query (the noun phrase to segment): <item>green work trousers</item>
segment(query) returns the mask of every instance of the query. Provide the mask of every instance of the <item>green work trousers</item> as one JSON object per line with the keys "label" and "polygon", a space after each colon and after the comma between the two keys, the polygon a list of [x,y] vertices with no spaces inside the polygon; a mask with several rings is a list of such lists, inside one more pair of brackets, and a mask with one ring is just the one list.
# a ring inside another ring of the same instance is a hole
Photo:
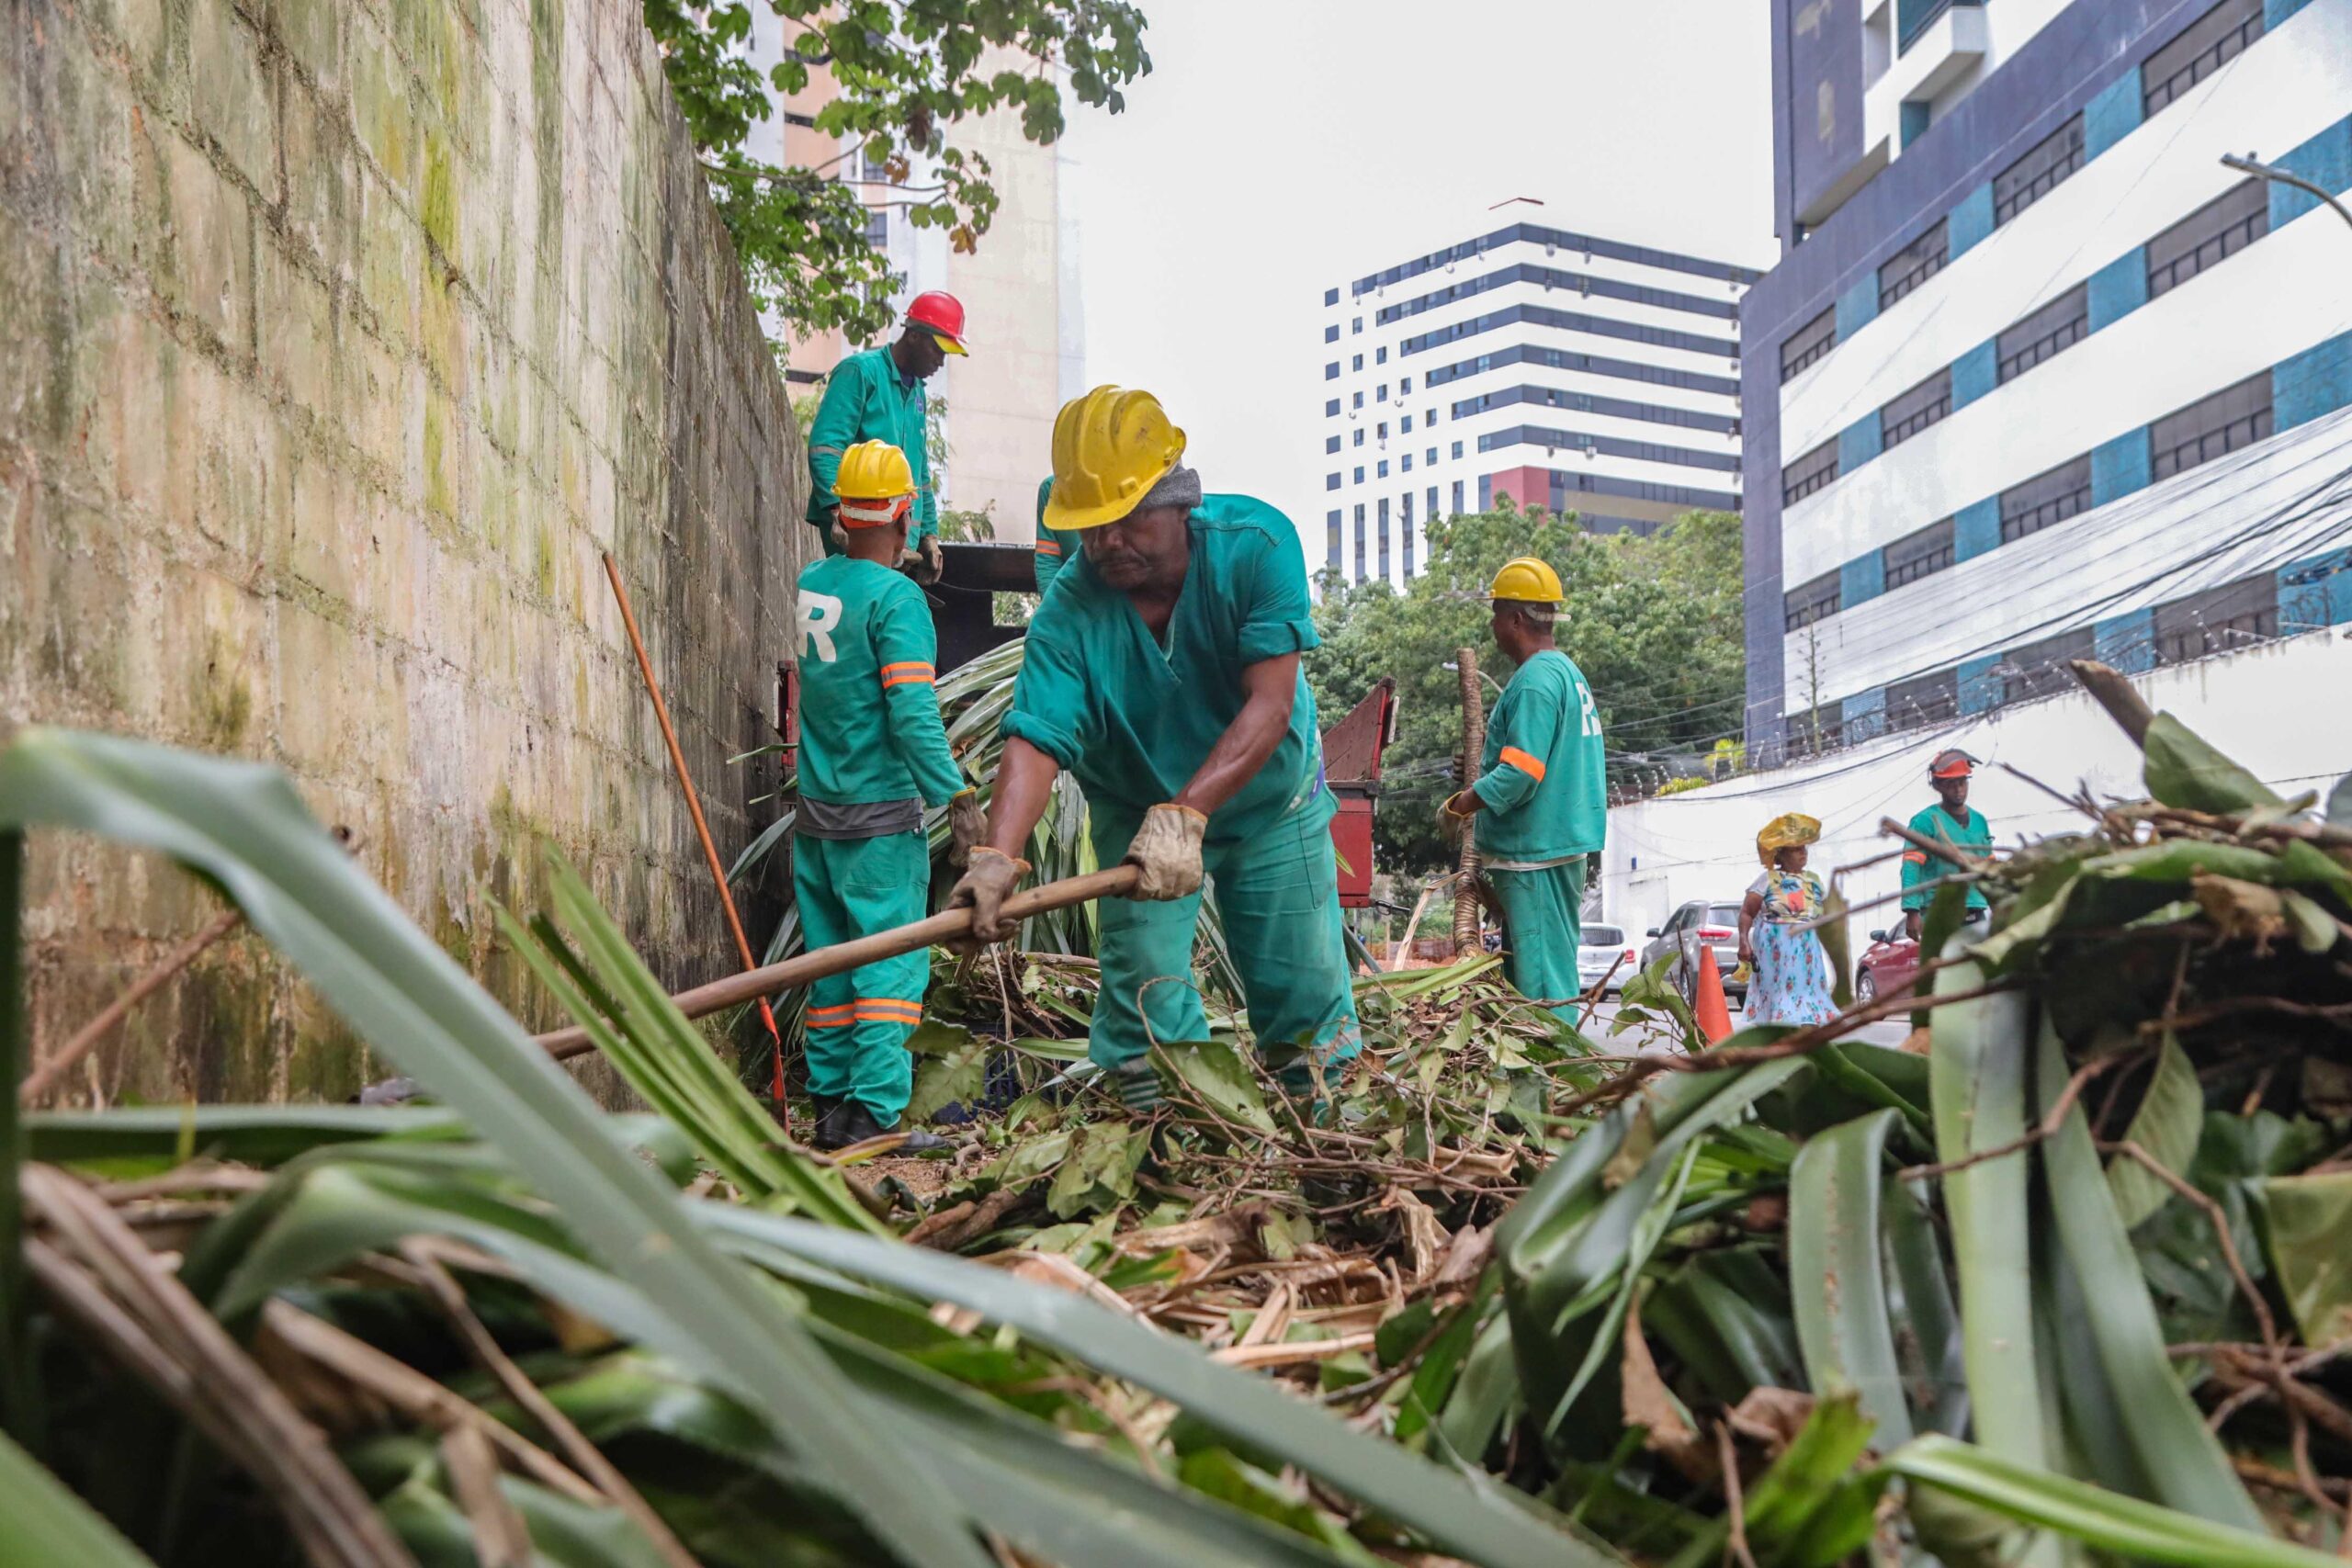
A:
{"label": "green work trousers", "polygon": [[1582,991],[1578,963],[1581,909],[1589,857],[1579,855],[1555,865],[1520,871],[1488,869],[1486,874],[1502,910],[1506,942],[1505,973],[1511,983],[1525,998],[1553,1002],[1555,1015],[1573,1021],[1575,1009],[1567,1004]]}
{"label": "green work trousers", "polygon": [[[920,1021],[929,974],[929,953],[922,951],[865,964],[814,982],[806,1021],[808,1077],[812,1095],[862,1103],[884,1128],[895,1127],[910,1097],[912,1074],[907,1041]],[[919,920],[925,917],[930,869],[926,839],[911,829],[864,840],[827,840],[799,835],[795,841],[794,884],[805,944],[809,952]]]}
{"label": "green work trousers", "polygon": [[[1230,955],[1243,988],[1250,1027],[1262,1057],[1276,1070],[1295,1062],[1308,1046],[1326,1063],[1349,1059],[1360,1050],[1326,802],[1319,793],[1250,839],[1204,850]],[[1201,895],[1170,901],[1103,900],[1098,907],[1102,989],[1091,1021],[1090,1056],[1107,1071],[1146,1055],[1151,1043],[1205,1041],[1210,1032],[1192,965]],[[1091,825],[1096,854],[1106,867],[1123,857],[1140,819],[1097,807]]]}

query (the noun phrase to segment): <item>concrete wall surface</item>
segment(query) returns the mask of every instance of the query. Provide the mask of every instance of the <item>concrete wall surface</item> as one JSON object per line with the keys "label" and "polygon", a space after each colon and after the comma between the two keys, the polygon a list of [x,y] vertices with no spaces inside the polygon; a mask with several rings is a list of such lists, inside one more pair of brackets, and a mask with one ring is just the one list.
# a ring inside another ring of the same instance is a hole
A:
{"label": "concrete wall surface", "polygon": [[[572,856],[667,981],[708,980],[736,963],[599,559],[616,555],[721,847],[730,855],[763,824],[775,766],[726,761],[768,739],[805,529],[799,436],[634,0],[0,0],[0,737],[30,721],[101,729],[280,764],[321,818],[357,830],[359,857],[440,943],[534,1022],[549,1011],[487,919],[487,896],[536,909],[544,837]],[[257,941],[237,938],[140,1012],[65,1098],[339,1098],[381,1070]],[[34,841],[28,925],[36,1039],[51,1050],[147,964],[209,919],[212,898],[177,870],[86,841],[45,834]]]}
{"label": "concrete wall surface", "polygon": [[[1903,822],[1936,799],[1926,776],[1928,760],[1944,747],[1960,747],[1979,759],[1969,804],[1986,814],[1997,843],[2011,844],[2072,830],[2086,820],[2002,763],[2070,795],[2085,784],[2099,798],[2144,799],[2141,751],[2086,694],[2072,693],[1988,712],[1951,728],[1891,736],[1806,763],[1611,809],[1600,874],[1603,916],[1637,935],[1690,899],[1736,900],[1758,874],[1755,834],[1780,813],[1800,811],[1821,819],[1824,836],[1810,855],[1810,867],[1822,873],[1888,853],[1900,846],[1877,829],[1883,816]],[[2352,766],[2352,730],[2337,695],[2352,686],[2352,639],[2338,626],[2142,675],[2133,683],[2152,707],[2169,712],[2286,797],[2314,790],[2322,798]],[[1900,891],[1900,863],[1891,859],[1851,874],[1843,883],[1850,906]],[[1900,913],[1891,901],[1850,917],[1851,953],[1861,953],[1871,930],[1897,924]]]}

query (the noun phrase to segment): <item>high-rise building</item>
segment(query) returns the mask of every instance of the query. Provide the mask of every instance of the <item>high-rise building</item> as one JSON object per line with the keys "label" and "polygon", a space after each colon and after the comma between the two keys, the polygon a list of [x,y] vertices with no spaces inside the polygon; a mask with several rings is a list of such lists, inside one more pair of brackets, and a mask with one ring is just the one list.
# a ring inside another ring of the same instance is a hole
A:
{"label": "high-rise building", "polygon": [[1506,495],[1523,506],[1577,512],[1592,529],[1651,529],[1686,509],[1739,507],[1738,306],[1756,273],[1743,267],[1520,220],[1325,291],[1320,320],[1325,566],[1351,583],[1380,578],[1400,584],[1426,566],[1424,527],[1430,518],[1489,508]]}
{"label": "high-rise building", "polygon": [[[815,128],[816,116],[838,91],[828,69],[813,67],[808,87],[779,104],[777,116],[756,131],[752,152],[789,166],[819,168],[857,185],[868,214],[867,238],[907,280],[896,304],[933,288],[953,293],[966,305],[971,353],[951,360],[929,385],[951,456],[939,472],[942,507],[990,513],[998,538],[1025,544],[1033,538],[1036,483],[1049,471],[1053,418],[1063,401],[1083,391],[1083,326],[1077,276],[1078,225],[1063,197],[1066,157],[1058,145],[1040,146],[1023,137],[1017,107],[961,122],[953,129],[958,145],[986,157],[1001,203],[974,254],[956,254],[942,229],[915,227],[906,217],[907,186],[891,182],[884,167]],[[805,395],[854,345],[835,330],[796,337],[773,321],[770,334],[787,344],[786,378],[796,397]],[[764,6],[754,6],[751,55],[763,71],[781,58],[788,35],[786,24]],[[984,57],[982,70],[1034,68],[1027,57]],[[918,173],[908,185],[931,183]]]}
{"label": "high-rise building", "polygon": [[1743,305],[1749,758],[1941,725],[2070,683],[2065,660],[2086,656],[2140,671],[2352,617],[2352,228],[2308,190],[2223,162],[2250,155],[2330,193],[2352,185],[2352,0],[1772,0],[1776,220],[1783,255]]}

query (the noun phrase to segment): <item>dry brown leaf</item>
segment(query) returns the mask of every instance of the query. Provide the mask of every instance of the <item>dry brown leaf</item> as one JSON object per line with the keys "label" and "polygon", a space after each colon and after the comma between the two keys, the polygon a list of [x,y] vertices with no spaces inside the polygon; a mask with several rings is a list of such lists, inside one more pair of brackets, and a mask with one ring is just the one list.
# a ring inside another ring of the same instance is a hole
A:
{"label": "dry brown leaf", "polygon": [[1482,1271],[1493,1250],[1493,1227],[1466,1226],[1454,1234],[1447,1254],[1430,1283],[1430,1289],[1444,1290],[1468,1284]]}
{"label": "dry brown leaf", "polygon": [[1228,1365],[1256,1369],[1325,1360],[1353,1351],[1372,1348],[1377,1334],[1370,1330],[1327,1339],[1282,1344],[1236,1345],[1211,1352],[1213,1359]]}
{"label": "dry brown leaf", "polygon": [[1406,1283],[1415,1288],[1430,1279],[1451,1250],[1451,1237],[1427,1203],[1405,1187],[1391,1185],[1375,1210],[1396,1214],[1411,1266]]}
{"label": "dry brown leaf", "polygon": [[1645,1448],[1660,1455],[1693,1482],[1706,1482],[1719,1471],[1711,1445],[1701,1439],[1661,1378],[1640,1325],[1639,1302],[1628,1313],[1623,1327],[1621,1359],[1622,1413],[1626,1425],[1646,1427]]}
{"label": "dry brown leaf", "polygon": [[1056,1287],[1083,1296],[1129,1317],[1140,1316],[1136,1307],[1065,1256],[1056,1254],[1017,1251],[995,1254],[979,1260],[1022,1279]]}
{"label": "dry brown leaf", "polygon": [[482,1568],[526,1568],[535,1559],[530,1533],[517,1511],[498,1486],[498,1463],[489,1440],[478,1424],[466,1421],[446,1429],[441,1438],[440,1452],[457,1499],[470,1524],[474,1554]]}
{"label": "dry brown leaf", "polygon": [[1727,1417],[1731,1430],[1761,1445],[1768,1458],[1778,1458],[1810,1417],[1815,1402],[1811,1393],[1765,1385],[1754,1386]]}

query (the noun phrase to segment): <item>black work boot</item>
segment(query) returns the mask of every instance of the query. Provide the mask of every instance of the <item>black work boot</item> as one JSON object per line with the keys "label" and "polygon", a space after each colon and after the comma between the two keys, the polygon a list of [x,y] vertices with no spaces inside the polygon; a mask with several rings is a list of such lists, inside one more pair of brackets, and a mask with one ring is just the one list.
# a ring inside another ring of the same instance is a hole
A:
{"label": "black work boot", "polygon": [[[842,1102],[831,1126],[831,1141],[825,1141],[821,1134],[819,1146],[831,1151],[885,1135],[898,1129],[884,1127],[864,1103],[854,1100]],[[896,1153],[919,1153],[948,1146],[948,1141],[922,1128],[906,1129],[903,1140]]]}
{"label": "black work boot", "polygon": [[812,1095],[813,1125],[807,1141],[820,1149],[840,1146],[838,1143],[827,1141],[834,1137],[844,1102],[830,1097]]}

